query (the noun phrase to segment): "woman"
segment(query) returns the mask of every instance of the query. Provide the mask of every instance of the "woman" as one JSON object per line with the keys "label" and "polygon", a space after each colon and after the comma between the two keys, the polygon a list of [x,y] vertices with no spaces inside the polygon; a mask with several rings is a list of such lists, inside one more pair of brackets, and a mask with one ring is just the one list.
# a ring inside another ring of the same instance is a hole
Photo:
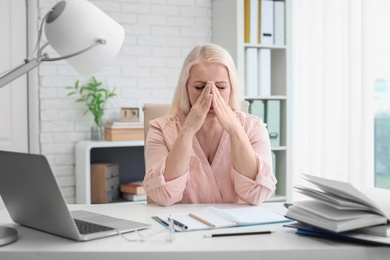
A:
{"label": "woman", "polygon": [[144,181],[144,187],[149,198],[163,206],[167,206],[177,203],[245,203],[253,205],[258,205],[270,196],[275,189],[276,180],[272,171],[270,139],[265,124],[258,118],[249,114],[239,112],[239,103],[240,89],[238,76],[232,57],[222,48],[213,44],[207,44],[193,49],[185,59],[172,103],[170,115],[156,119],[151,121],[145,147],[146,175]]}

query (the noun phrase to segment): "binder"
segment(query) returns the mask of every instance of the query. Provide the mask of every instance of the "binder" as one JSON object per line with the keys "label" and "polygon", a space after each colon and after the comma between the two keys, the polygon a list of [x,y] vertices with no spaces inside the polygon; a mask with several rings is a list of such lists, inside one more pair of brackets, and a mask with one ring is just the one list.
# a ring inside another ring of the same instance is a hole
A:
{"label": "binder", "polygon": [[280,46],[285,44],[285,9],[285,5],[284,1],[274,1],[274,45]]}
{"label": "binder", "polygon": [[265,108],[265,115],[266,119],[267,127],[269,134],[271,145],[271,147],[276,147],[280,146],[280,106],[281,108],[280,100],[267,100]]}
{"label": "binder", "polygon": [[259,4],[259,0],[245,0],[244,3],[244,41],[247,43],[256,44],[258,43],[259,23],[259,14],[258,10]]}
{"label": "binder", "polygon": [[257,52],[257,48],[246,48],[245,53],[245,77],[246,95],[249,96],[257,96],[258,94],[258,76],[257,78],[258,71]]}
{"label": "binder", "polygon": [[261,27],[260,32],[260,44],[267,45],[273,45],[274,39],[273,35],[274,31],[274,17],[273,19],[274,13],[274,2],[271,0],[260,0],[259,4],[261,5],[260,8],[260,23]]}
{"label": "binder", "polygon": [[250,41],[250,0],[244,0],[244,41],[245,43],[249,43]]}
{"label": "binder", "polygon": [[249,113],[260,118],[265,122],[265,104],[263,100],[254,100],[250,102]]}
{"label": "binder", "polygon": [[258,95],[263,97],[266,96],[270,96],[271,94],[271,50],[269,49],[259,49],[258,54]]}

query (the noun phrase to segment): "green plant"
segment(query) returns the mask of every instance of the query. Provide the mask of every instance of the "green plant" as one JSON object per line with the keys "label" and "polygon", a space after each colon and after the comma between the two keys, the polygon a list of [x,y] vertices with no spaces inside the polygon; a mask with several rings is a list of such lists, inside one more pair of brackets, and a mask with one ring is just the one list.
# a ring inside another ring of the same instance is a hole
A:
{"label": "green plant", "polygon": [[95,123],[99,128],[103,128],[103,117],[107,100],[112,97],[116,96],[115,87],[111,92],[107,87],[103,87],[101,82],[97,81],[95,77],[92,77],[89,83],[85,85],[79,86],[79,79],[75,82],[74,86],[67,86],[66,89],[72,90],[67,96],[71,96],[78,93],[80,97],[75,102],[83,102],[86,104],[87,108],[84,115],[89,112],[93,114]]}

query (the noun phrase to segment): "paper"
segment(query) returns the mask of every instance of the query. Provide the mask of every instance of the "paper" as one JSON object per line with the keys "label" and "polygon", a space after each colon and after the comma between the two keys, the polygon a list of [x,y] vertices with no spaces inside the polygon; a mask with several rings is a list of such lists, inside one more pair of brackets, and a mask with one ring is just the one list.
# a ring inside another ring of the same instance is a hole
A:
{"label": "paper", "polygon": [[[268,224],[284,222],[288,222],[290,220],[281,215],[267,209],[257,206],[240,207],[229,209],[223,209],[210,206],[200,210],[189,212],[171,213],[156,215],[163,220],[167,220],[169,216],[189,227],[188,229],[183,231],[197,230],[219,228],[234,227],[239,226]],[[211,223],[215,226],[212,227],[190,216],[189,213],[193,214],[207,222]]]}

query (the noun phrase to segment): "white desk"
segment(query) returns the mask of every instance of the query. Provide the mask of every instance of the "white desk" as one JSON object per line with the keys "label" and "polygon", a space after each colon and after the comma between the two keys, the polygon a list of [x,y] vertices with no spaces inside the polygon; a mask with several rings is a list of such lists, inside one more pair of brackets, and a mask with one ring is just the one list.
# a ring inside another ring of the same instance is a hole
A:
{"label": "white desk", "polygon": [[[242,230],[276,230],[275,234],[265,235],[207,238],[203,238],[203,234],[220,232],[225,230],[183,232],[175,234],[176,238],[174,242],[127,242],[122,237],[117,236],[86,242],[77,242],[17,225],[12,223],[6,210],[2,209],[0,213],[0,225],[14,226],[19,231],[19,239],[12,244],[0,247],[0,259],[4,260],[13,259],[27,259],[31,260],[42,259],[84,259],[103,260],[138,259],[145,260],[152,259],[185,260],[200,259],[204,260],[209,259],[217,260],[242,259],[290,260],[299,259],[351,259],[355,260],[364,259],[390,259],[390,247],[370,246],[360,245],[323,239],[296,235],[293,229],[283,228],[281,224],[235,228]],[[70,210],[85,209],[118,217],[127,218],[152,224],[155,230],[161,229],[160,225],[151,218],[154,214],[181,211],[189,211],[205,207],[205,205],[177,205],[170,207],[161,207],[154,205],[117,204],[105,204],[101,205],[70,205]],[[128,233],[128,238],[136,238],[138,234]],[[280,205],[265,203],[265,207],[275,207]],[[224,205],[229,208],[233,205]]]}

